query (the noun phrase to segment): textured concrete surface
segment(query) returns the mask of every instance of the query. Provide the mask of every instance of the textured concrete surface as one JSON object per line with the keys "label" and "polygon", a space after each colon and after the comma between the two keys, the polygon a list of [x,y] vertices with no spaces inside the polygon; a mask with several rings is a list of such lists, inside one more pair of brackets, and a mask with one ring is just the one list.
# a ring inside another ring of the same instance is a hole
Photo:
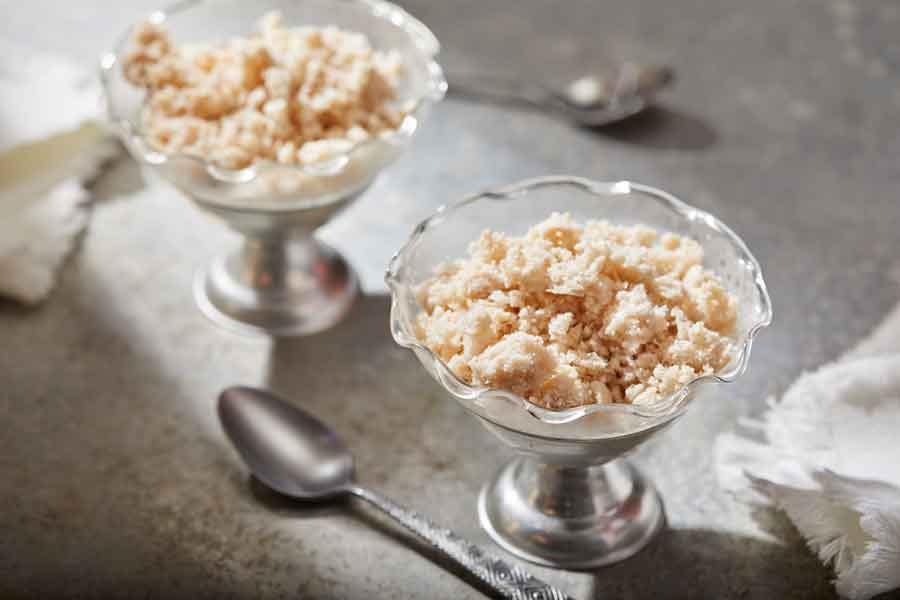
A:
{"label": "textured concrete surface", "polygon": [[[757,344],[749,375],[697,402],[687,418],[636,456],[665,496],[670,528],[644,552],[620,565],[585,574],[531,568],[578,598],[830,598],[829,571],[820,566],[781,517],[766,511],[756,514],[717,490],[710,457],[712,438],[741,415],[753,413],[801,372],[839,355],[870,330],[900,297],[900,169],[900,49],[895,38],[900,15],[895,2],[636,0],[414,2],[405,5],[434,28],[444,44],[443,61],[451,72],[480,66],[561,80],[599,63],[626,58],[671,62],[681,79],[658,110],[604,131],[580,130],[542,115],[448,101],[437,109],[410,151],[361,201],[329,225],[323,236],[347,253],[369,290],[346,322],[323,336],[277,343],[230,336],[207,323],[193,307],[189,286],[193,268],[234,244],[233,237],[165,188],[145,187],[131,161],[122,159],[97,183],[96,217],[49,303],[32,311],[0,303],[0,598],[114,597],[215,598],[478,598],[481,593],[423,555],[410,539],[358,505],[301,508],[249,484],[244,468],[219,431],[213,409],[217,391],[231,383],[271,384],[332,422],[358,453],[362,481],[489,546],[477,523],[473,504],[481,484],[507,453],[428,380],[411,357],[389,340],[380,270],[414,223],[439,204],[478,188],[540,173],[565,172],[600,178],[631,178],[664,187],[721,217],[745,237],[765,267],[778,318]],[[155,5],[151,2],[82,2],[78,11],[54,0],[4,1],[2,36],[88,60],[106,46],[121,27]]]}

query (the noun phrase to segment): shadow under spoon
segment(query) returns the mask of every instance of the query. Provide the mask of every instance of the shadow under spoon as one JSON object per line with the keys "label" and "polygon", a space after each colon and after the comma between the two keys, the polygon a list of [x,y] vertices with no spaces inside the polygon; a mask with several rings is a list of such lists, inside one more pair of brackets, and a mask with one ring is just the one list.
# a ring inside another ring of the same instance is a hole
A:
{"label": "shadow under spoon", "polygon": [[440,554],[474,576],[499,597],[514,600],[537,598],[552,600],[572,600],[565,593],[539,580],[519,567],[487,554],[480,548],[424,517],[356,484],[353,479],[353,458],[348,449],[328,426],[307,412],[266,390],[249,387],[238,386],[225,389],[219,396],[218,413],[224,431],[256,478],[276,491],[301,500],[319,500],[336,499],[344,495],[354,495],[379,509],[428,543]]}

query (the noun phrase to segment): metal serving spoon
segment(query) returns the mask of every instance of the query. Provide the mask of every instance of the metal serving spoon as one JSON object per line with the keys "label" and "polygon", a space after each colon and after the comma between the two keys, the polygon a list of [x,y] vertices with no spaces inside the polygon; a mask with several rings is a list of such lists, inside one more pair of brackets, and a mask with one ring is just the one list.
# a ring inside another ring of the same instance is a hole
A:
{"label": "metal serving spoon", "polygon": [[352,455],[330,428],[310,414],[265,390],[239,386],[226,389],[219,397],[218,412],[224,430],[255,477],[281,494],[304,500],[323,500],[351,494],[368,502],[432,545],[440,553],[475,576],[500,597],[513,600],[537,598],[552,600],[572,600],[566,594],[532,576],[522,569],[492,556],[446,529],[438,526],[422,516],[354,483]]}
{"label": "metal serving spoon", "polygon": [[589,75],[576,79],[560,90],[538,83],[506,78],[493,75],[457,73],[448,75],[449,93],[478,100],[503,103],[522,103],[542,109],[554,111],[581,125],[595,127],[616,122],[636,114],[648,106],[659,91],[672,84],[675,72],[669,67],[642,67],[632,63],[625,63],[616,73],[608,77],[600,77]]}

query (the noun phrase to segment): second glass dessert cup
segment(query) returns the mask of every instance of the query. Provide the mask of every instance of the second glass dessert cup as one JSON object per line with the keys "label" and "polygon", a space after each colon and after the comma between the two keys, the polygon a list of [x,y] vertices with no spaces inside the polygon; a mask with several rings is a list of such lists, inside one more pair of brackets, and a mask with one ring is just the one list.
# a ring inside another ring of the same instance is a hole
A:
{"label": "second glass dessert cup", "polygon": [[194,155],[161,153],[149,145],[142,134],[141,115],[146,94],[124,78],[121,65],[129,44],[130,30],[101,61],[101,75],[110,124],[145,170],[166,180],[206,212],[218,218],[243,237],[242,245],[235,253],[217,258],[195,278],[194,295],[201,310],[213,321],[235,331],[276,335],[306,335],[328,328],[346,314],[358,294],[356,275],[339,253],[314,238],[314,231],[369,187],[381,171],[403,153],[432,105],[443,97],[447,83],[435,59],[440,47],[434,35],[420,22],[394,4],[380,0],[258,0],[188,0],[177,3],[171,10],[154,12],[149,20],[167,27],[176,43],[211,41],[249,34],[262,14],[278,10],[286,25],[335,26],[367,35],[375,50],[395,50],[402,56],[403,70],[394,105],[407,115],[397,129],[360,142],[342,154],[310,165],[287,165],[263,161],[241,170],[223,169]]}
{"label": "second glass dessert cup", "polygon": [[[428,373],[489,430],[517,453],[483,488],[478,501],[479,522],[498,544],[524,559],[554,567],[581,569],[614,563],[631,556],[647,544],[664,522],[662,503],[652,484],[623,456],[682,416],[696,393],[704,384],[733,382],[746,370],[754,337],[771,322],[772,308],[760,267],[741,239],[718,219],[662,191],[632,182],[598,182],[576,177],[552,176],[529,180],[474,195],[439,211],[419,225],[392,261],[385,278],[392,294],[391,331],[397,343],[412,350]],[[675,393],[651,405],[595,404],[562,411],[547,410],[507,391],[472,386],[459,379],[444,362],[418,340],[416,321],[421,310],[415,290],[443,262],[465,256],[468,244],[486,228],[519,236],[554,212],[568,212],[578,221],[605,219],[617,224],[640,224],[693,237],[705,248],[705,266],[714,270],[737,300],[739,313],[734,358],[723,371],[697,378]]]}

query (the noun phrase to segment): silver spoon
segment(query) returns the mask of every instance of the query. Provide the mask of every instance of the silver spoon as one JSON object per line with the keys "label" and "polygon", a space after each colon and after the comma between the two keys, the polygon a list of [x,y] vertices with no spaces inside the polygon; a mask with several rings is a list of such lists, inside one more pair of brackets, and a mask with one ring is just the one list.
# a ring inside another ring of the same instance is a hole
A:
{"label": "silver spoon", "polygon": [[281,494],[304,500],[325,500],[349,494],[365,500],[429,543],[444,556],[475,576],[500,597],[515,600],[538,598],[553,600],[572,600],[569,596],[532,576],[522,569],[489,555],[479,548],[422,516],[354,483],[352,455],[330,428],[310,414],[265,390],[239,386],[225,389],[219,396],[218,413],[223,429],[256,478]]}
{"label": "silver spoon", "polygon": [[448,75],[449,83],[448,93],[479,100],[504,103],[521,103],[556,112],[580,125],[595,127],[616,122],[636,114],[648,106],[659,91],[671,85],[674,80],[674,71],[668,67],[642,67],[632,63],[624,63],[616,73],[608,77],[589,75],[578,78],[559,90],[540,83],[511,79],[493,75],[460,73]]}

